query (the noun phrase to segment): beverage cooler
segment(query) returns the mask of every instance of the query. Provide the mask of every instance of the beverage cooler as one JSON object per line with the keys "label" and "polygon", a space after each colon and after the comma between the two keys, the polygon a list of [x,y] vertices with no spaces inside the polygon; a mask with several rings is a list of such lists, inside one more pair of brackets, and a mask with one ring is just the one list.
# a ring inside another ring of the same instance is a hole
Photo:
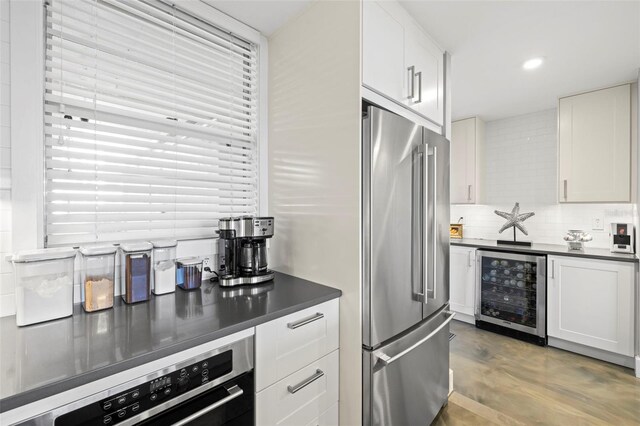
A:
{"label": "beverage cooler", "polygon": [[480,250],[477,257],[478,265],[475,318],[478,327],[524,339],[542,345],[546,345],[546,257],[542,255],[527,255],[516,253],[484,251]]}

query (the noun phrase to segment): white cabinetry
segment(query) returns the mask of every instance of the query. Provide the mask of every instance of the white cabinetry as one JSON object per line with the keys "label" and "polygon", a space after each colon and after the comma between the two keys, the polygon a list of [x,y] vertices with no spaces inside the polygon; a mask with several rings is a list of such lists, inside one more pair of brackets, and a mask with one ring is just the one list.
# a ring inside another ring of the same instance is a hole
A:
{"label": "white cabinetry", "polygon": [[457,121],[452,123],[451,149],[451,171],[450,200],[452,204],[474,204],[481,201],[483,151],[484,147],[484,122],[476,117]]}
{"label": "white cabinetry", "polygon": [[635,264],[611,261],[548,256],[548,293],[547,308],[549,345],[554,345],[552,337],[588,347],[630,357],[634,355],[634,278]]}
{"label": "white cabinetry", "polygon": [[439,125],[444,124],[444,53],[430,38],[405,10],[396,2],[385,2],[365,1],[363,5],[363,37],[362,44],[363,66],[362,77],[363,85],[417,113]]}
{"label": "white cabinetry", "polygon": [[334,425],[338,424],[339,360],[339,303],[337,299],[283,317],[256,327],[255,343],[256,413],[256,425]]}
{"label": "white cabinetry", "polygon": [[563,98],[559,102],[559,134],[558,198],[560,202],[630,202],[631,195],[631,85],[624,85]]}
{"label": "white cabinetry", "polygon": [[472,248],[456,246],[450,246],[450,306],[451,310],[458,313],[456,319],[475,324],[474,314],[475,304],[476,270],[476,249]]}

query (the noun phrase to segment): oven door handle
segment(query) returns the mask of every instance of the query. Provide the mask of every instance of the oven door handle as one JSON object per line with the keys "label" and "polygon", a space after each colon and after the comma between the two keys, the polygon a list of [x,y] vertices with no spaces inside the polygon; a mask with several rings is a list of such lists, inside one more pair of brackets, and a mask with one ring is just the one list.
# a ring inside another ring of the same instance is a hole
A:
{"label": "oven door handle", "polygon": [[171,426],[181,426],[185,425],[194,420],[202,416],[239,397],[243,395],[244,391],[237,385],[233,385],[233,386],[229,388],[225,388],[229,394],[227,397],[225,397],[213,404],[192,414],[178,422],[175,423]]}

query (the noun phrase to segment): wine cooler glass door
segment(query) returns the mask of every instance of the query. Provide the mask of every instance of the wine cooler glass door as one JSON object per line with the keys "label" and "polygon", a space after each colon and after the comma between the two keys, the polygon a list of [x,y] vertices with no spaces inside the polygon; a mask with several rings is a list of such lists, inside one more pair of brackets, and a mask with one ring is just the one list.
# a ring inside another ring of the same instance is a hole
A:
{"label": "wine cooler glass door", "polygon": [[544,257],[529,256],[509,253],[502,253],[480,252],[479,260],[478,297],[477,315],[480,320],[489,322],[534,334],[544,333],[544,314],[545,264]]}

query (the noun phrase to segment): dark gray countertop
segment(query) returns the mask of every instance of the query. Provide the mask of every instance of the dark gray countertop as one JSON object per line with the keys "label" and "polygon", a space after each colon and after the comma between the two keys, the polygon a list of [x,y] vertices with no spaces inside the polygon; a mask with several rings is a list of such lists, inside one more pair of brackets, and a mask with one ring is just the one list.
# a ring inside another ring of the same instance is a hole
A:
{"label": "dark gray countertop", "polygon": [[288,275],[278,273],[272,282],[249,288],[261,291],[254,295],[239,295],[237,289],[224,289],[205,281],[201,289],[188,292],[177,289],[175,293],[152,297],[149,302],[126,306],[117,296],[114,309],[91,313],[84,313],[80,305],[74,306],[74,315],[67,318],[24,327],[16,327],[15,316],[0,318],[0,413],[35,401],[219,338],[341,296],[342,291]]}
{"label": "dark gray countertop", "polygon": [[543,244],[534,244],[530,247],[510,245],[498,245],[495,240],[472,239],[450,239],[450,245],[455,246],[466,246],[505,252],[538,253],[543,254],[589,258],[604,260],[628,262],[638,262],[638,258],[635,254],[613,253],[608,249],[594,248],[589,248],[587,242],[584,249],[579,251],[573,250],[569,250],[566,245]]}

